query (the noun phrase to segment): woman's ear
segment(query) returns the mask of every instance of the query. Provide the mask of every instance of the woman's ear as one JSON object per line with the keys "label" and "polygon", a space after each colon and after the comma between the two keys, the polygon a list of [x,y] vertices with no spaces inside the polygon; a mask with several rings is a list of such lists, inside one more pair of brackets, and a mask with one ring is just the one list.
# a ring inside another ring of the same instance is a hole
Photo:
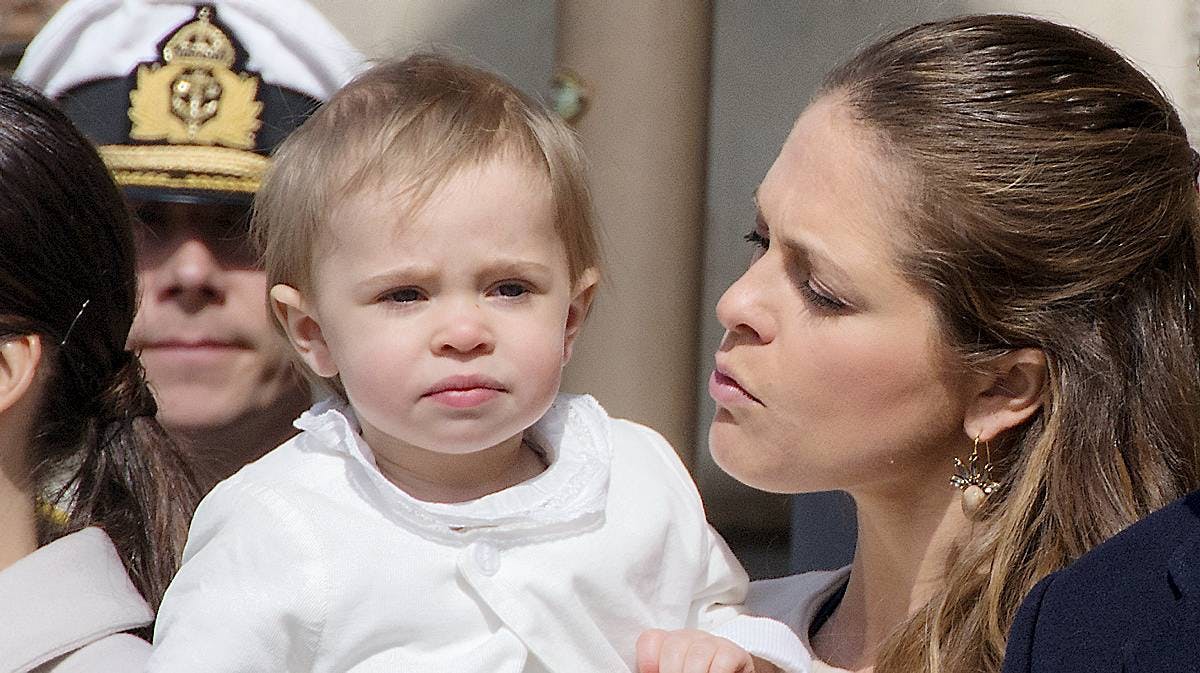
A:
{"label": "woman's ear", "polygon": [[969,437],[989,442],[998,435],[1021,424],[1031,417],[1042,407],[1048,376],[1048,368],[1044,351],[1033,348],[1024,348],[1012,351],[989,363],[987,372],[980,375],[974,390],[974,397],[968,407],[964,420],[964,430]]}
{"label": "woman's ear", "polygon": [[42,357],[41,338],[35,334],[28,334],[12,338],[0,344],[0,413],[7,411],[17,405],[26,395],[35,382]]}
{"label": "woman's ear", "polygon": [[570,359],[574,342],[580,331],[590,309],[599,280],[599,272],[595,267],[584,270],[576,281],[572,289],[573,297],[568,309],[568,313],[565,328],[562,362],[564,366]]}
{"label": "woman's ear", "polygon": [[335,376],[338,372],[316,316],[308,301],[294,287],[283,284],[277,284],[270,289],[270,303],[276,318],[286,333],[291,344],[303,362],[318,376],[329,378]]}

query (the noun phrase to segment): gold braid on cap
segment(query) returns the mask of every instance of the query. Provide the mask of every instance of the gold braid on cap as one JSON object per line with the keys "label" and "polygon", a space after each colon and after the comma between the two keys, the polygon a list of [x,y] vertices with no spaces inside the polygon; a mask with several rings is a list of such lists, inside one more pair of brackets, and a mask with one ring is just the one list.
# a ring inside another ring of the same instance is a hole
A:
{"label": "gold braid on cap", "polygon": [[251,193],[257,192],[270,159],[256,153],[219,147],[156,145],[109,145],[99,148],[103,159],[120,185],[150,187],[212,190]]}
{"label": "gold braid on cap", "polygon": [[234,43],[214,21],[216,9],[204,5],[197,10],[195,19],[179,27],[163,45],[160,62],[139,64],[136,73],[136,86],[130,93],[128,115],[132,124],[129,137],[136,144],[104,146],[101,152],[119,184],[129,186],[202,189],[251,193],[257,191],[269,159],[253,152],[263,106],[256,98],[260,81],[255,73],[236,73],[232,69],[238,55]]}

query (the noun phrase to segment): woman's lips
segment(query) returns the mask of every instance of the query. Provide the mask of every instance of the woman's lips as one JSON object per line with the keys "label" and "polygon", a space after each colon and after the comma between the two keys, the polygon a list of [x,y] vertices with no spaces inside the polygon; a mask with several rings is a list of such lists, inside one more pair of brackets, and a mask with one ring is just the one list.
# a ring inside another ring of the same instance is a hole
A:
{"label": "woman's lips", "polygon": [[762,402],[748,392],[733,378],[724,373],[719,369],[714,369],[710,377],[708,387],[710,396],[721,406],[743,406],[755,404],[761,406]]}

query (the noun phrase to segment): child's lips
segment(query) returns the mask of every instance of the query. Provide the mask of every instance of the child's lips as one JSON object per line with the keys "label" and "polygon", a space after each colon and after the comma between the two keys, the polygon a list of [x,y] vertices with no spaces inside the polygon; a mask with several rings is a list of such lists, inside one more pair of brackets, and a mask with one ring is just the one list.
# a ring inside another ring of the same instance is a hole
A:
{"label": "child's lips", "polygon": [[508,390],[497,381],[489,377],[478,375],[460,375],[445,378],[431,386],[421,397],[452,408],[469,408],[479,406],[494,399]]}
{"label": "child's lips", "polygon": [[500,395],[501,391],[489,388],[473,388],[461,390],[446,390],[426,395],[426,398],[443,405],[454,408],[470,408],[479,406],[494,399]]}

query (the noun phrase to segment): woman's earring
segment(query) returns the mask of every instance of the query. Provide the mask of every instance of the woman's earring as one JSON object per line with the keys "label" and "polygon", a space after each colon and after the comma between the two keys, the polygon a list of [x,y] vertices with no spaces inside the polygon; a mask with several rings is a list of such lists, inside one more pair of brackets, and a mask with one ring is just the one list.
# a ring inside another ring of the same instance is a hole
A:
{"label": "woman's earring", "polygon": [[950,479],[951,483],[962,491],[961,506],[968,518],[972,518],[976,515],[986,498],[999,488],[999,484],[991,479],[990,444],[985,442],[986,459],[981,468],[979,464],[978,445],[980,440],[978,434],[974,441],[974,446],[966,464],[956,457],[954,461],[956,472]]}

